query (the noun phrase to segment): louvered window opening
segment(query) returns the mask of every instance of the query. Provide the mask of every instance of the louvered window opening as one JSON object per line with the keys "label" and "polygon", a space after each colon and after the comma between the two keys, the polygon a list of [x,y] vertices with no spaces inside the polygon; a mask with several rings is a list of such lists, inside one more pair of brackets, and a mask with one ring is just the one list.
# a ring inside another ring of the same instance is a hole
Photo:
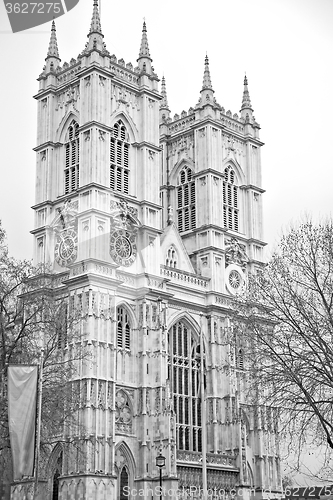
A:
{"label": "louvered window opening", "polygon": [[118,307],[117,310],[117,348],[123,348],[129,350],[130,348],[130,322],[128,314],[124,307]]}
{"label": "louvered window opening", "polygon": [[77,122],[72,122],[68,130],[68,140],[65,146],[65,173],[64,171],[65,179],[65,194],[75,191],[79,186],[79,126]]}
{"label": "louvered window opening", "polygon": [[56,322],[57,345],[57,348],[61,350],[62,349],[66,348],[68,343],[68,308],[67,304],[62,304],[59,311],[57,315]]}
{"label": "louvered window opening", "polygon": [[129,144],[127,141],[127,137],[126,128],[120,119],[114,126],[110,142],[110,188],[114,190],[125,194],[129,194]]}
{"label": "louvered window opening", "polygon": [[196,205],[195,207],[196,200],[195,181],[192,179],[193,175],[192,171],[189,167],[185,167],[180,173],[178,178],[177,197],[177,211],[178,229],[180,232],[192,229],[196,227]]}
{"label": "louvered window opening", "polygon": [[194,338],[191,331],[184,323],[180,321],[173,326],[169,333],[168,377],[170,381],[173,397],[174,409],[176,416],[176,425],[177,447],[180,450],[193,451],[202,452],[202,435],[201,412],[200,387],[200,354],[197,353],[197,343]]}
{"label": "louvered window opening", "polygon": [[238,188],[235,184],[235,174],[233,170],[227,167],[224,172],[223,191],[223,224],[225,228],[237,231],[239,230],[239,218],[238,195]]}

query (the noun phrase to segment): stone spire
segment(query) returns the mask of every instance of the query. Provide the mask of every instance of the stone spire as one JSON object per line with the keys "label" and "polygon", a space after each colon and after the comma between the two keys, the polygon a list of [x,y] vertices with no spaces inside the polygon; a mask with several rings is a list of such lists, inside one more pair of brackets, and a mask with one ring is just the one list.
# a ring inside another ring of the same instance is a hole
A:
{"label": "stone spire", "polygon": [[139,60],[141,57],[145,57],[150,59],[150,56],[148,42],[146,24],[145,20],[143,23],[142,36],[140,49],[139,56]]}
{"label": "stone spire", "polygon": [[161,85],[161,94],[162,98],[160,102],[160,117],[164,122],[170,115],[170,109],[168,104],[166,86],[165,78],[163,75]]}
{"label": "stone spire", "polygon": [[214,105],[215,103],[214,92],[211,81],[209,66],[209,60],[207,55],[206,53],[205,59],[204,74],[203,79],[203,83],[201,91],[201,95],[199,101],[198,106],[203,106],[207,104]]}
{"label": "stone spire", "polygon": [[97,33],[103,36],[101,26],[100,17],[98,7],[98,0],[94,0],[93,3],[93,11],[90,29],[88,36],[89,37],[92,33]]}
{"label": "stone spire", "polygon": [[244,88],[243,95],[242,104],[240,112],[241,113],[241,117],[246,118],[246,116],[250,117],[251,116],[253,111],[252,107],[249,93],[248,88],[248,82],[247,77],[245,74],[244,81]]}
{"label": "stone spire", "polygon": [[56,27],[54,19],[52,22],[51,33],[51,35],[47,54],[47,58],[52,57],[56,58],[60,60],[58,49],[56,33]]}
{"label": "stone spire", "polygon": [[212,85],[211,80],[209,66],[209,60],[207,54],[206,55],[205,60],[205,64],[204,73],[202,90],[212,89]]}
{"label": "stone spire", "polygon": [[46,63],[45,70],[47,73],[51,71],[53,71],[58,67],[61,60],[59,56],[56,33],[56,27],[55,22],[53,19],[51,29],[51,33],[49,45],[46,60],[45,58]]}
{"label": "stone spire", "polygon": [[161,99],[160,108],[163,109],[167,109],[169,110],[166,87],[165,77],[163,75],[162,79],[161,88],[162,101]]}
{"label": "stone spire", "polygon": [[137,60],[139,67],[142,72],[151,73],[152,71],[151,64],[152,60],[150,56],[149,49],[147,33],[146,23],[144,20],[143,25],[141,43],[140,47],[139,56]]}
{"label": "stone spire", "polygon": [[104,36],[102,32],[100,17],[98,6],[98,0],[93,0],[93,12],[91,21],[90,30],[87,36],[88,37],[88,41],[85,48],[85,51],[90,51],[94,49],[104,52],[105,50],[105,45],[103,41]]}

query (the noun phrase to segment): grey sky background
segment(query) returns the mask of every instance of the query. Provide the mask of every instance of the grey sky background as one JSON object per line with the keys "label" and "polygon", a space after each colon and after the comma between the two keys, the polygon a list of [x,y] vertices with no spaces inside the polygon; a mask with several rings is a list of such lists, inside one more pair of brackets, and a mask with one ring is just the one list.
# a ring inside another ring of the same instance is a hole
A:
{"label": "grey sky background", "polygon": [[[166,78],[169,105],[173,115],[197,104],[202,83],[205,54],[209,56],[211,76],[216,99],[226,109],[238,114],[241,105],[244,73],[248,76],[250,94],[255,116],[261,126],[263,179],[265,239],[270,252],[281,233],[281,229],[307,213],[316,218],[328,216],[332,210],[333,151],[331,138],[333,109],[332,89],[333,73],[332,61],[333,45],[333,0],[208,0],[204,2],[170,0],[166,2],[128,0],[123,2],[101,1],[101,18],[104,37],[109,52],[135,65],[139,50],[143,18],[146,19],[150,51],[157,74]],[[0,141],[2,162],[0,184],[0,217],[7,232],[10,252],[18,258],[30,258],[32,254],[32,236],[28,233],[33,227],[33,212],[30,208],[34,203],[35,153],[31,150],[36,144],[36,103],[32,96],[38,92],[37,78],[42,69],[46,55],[50,36],[50,23],[12,35],[3,2],[0,6],[0,59],[2,64]],[[89,30],[93,0],[81,0],[74,9],[56,20],[58,43],[62,63],[76,57],[84,48]]]}
{"label": "grey sky background", "polygon": [[[255,116],[262,128],[261,138],[265,145],[262,149],[262,164],[264,196],[264,230],[269,254],[283,229],[306,214],[312,215],[315,220],[332,214],[333,151],[332,130],[333,106],[332,92],[333,72],[333,0],[236,0],[176,1],[128,0],[121,2],[102,0],[101,19],[106,45],[111,54],[135,65],[139,51],[143,18],[146,19],[150,51],[157,74],[166,78],[169,105],[173,115],[194,106],[198,100],[202,82],[206,51],[209,57],[212,82],[217,102],[234,113],[239,112],[242,99],[244,73],[248,76],[250,94]],[[35,154],[31,149],[36,145],[37,107],[33,97],[38,91],[37,77],[41,73],[49,42],[51,23],[12,35],[3,2],[0,6],[1,115],[0,128],[1,162],[0,191],[0,217],[8,234],[9,250],[16,258],[32,258],[33,211],[35,183]],[[62,64],[81,53],[87,40],[92,12],[92,0],[81,0],[73,10],[56,20],[58,44]]]}

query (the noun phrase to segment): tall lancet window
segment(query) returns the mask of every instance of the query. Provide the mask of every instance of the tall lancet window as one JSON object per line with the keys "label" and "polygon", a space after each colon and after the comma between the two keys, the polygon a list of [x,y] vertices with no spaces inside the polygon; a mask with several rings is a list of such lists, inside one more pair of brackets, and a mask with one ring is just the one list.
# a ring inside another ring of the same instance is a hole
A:
{"label": "tall lancet window", "polygon": [[127,132],[125,126],[120,119],[113,127],[112,135],[110,141],[110,188],[117,191],[125,194],[129,193],[129,141]]}
{"label": "tall lancet window", "polygon": [[130,321],[129,316],[125,307],[121,306],[117,308],[117,347],[126,349],[130,350]]}
{"label": "tall lancet window", "polygon": [[122,500],[128,500],[129,498],[129,476],[128,471],[126,466],[123,466],[119,475],[119,499]]}
{"label": "tall lancet window", "polygon": [[169,378],[173,396],[174,410],[176,414],[177,446],[178,450],[195,451],[202,451],[201,403],[200,396],[200,347],[191,330],[186,323],[180,321],[173,326],[169,332],[168,378]]}
{"label": "tall lancet window", "polygon": [[193,178],[193,173],[190,167],[185,166],[181,171],[178,177],[177,198],[177,211],[178,229],[180,232],[195,228],[196,226],[196,210],[195,203],[196,199],[195,186],[195,182]]}
{"label": "tall lancet window", "polygon": [[237,231],[239,230],[239,218],[238,195],[238,188],[235,184],[235,172],[231,167],[227,167],[224,171],[223,192],[223,223],[225,228]]}
{"label": "tall lancet window", "polygon": [[67,134],[65,148],[65,170],[64,174],[65,180],[65,194],[75,191],[79,186],[79,127],[78,123],[73,120],[68,129]]}

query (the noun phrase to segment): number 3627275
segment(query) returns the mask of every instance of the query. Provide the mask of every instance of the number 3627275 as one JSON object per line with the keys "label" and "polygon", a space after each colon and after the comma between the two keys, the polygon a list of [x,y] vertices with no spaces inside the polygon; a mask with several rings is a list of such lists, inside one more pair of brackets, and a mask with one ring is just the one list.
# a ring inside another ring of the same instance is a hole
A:
{"label": "number 3627275", "polygon": [[32,3],[31,2],[27,3],[9,3],[9,2],[5,4],[6,9],[8,14],[15,13],[22,13],[20,14],[29,13],[35,13],[46,14],[50,13],[57,14],[61,12],[61,3],[46,2]]}

